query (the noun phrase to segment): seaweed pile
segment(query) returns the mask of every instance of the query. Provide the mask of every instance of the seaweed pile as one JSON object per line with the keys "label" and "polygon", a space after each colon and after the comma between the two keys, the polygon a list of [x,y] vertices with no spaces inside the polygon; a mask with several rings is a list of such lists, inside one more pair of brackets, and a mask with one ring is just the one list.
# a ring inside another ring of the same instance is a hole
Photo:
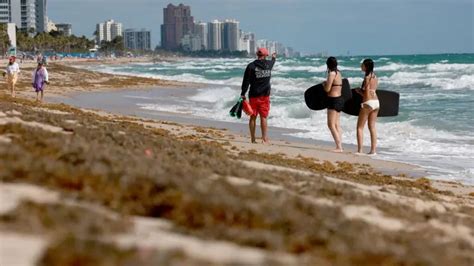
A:
{"label": "seaweed pile", "polygon": [[[287,167],[289,170],[269,170],[253,168],[237,160],[222,146],[214,141],[179,138],[162,129],[145,127],[134,118],[113,119],[63,105],[44,104],[40,108],[30,101],[10,98],[0,95],[0,112],[9,117],[8,113],[14,109],[19,120],[59,128],[59,133],[22,123],[0,123],[0,135],[10,139],[10,143],[0,143],[0,180],[4,183],[30,183],[61,192],[63,198],[102,206],[120,215],[118,219],[109,220],[79,207],[22,203],[13,211],[0,216],[0,229],[51,235],[56,239],[41,258],[39,265],[65,265],[80,261],[85,265],[155,265],[160,262],[167,265],[200,264],[205,262],[192,259],[182,252],[151,251],[144,257],[135,249],[122,249],[99,240],[105,236],[125,232],[132,226],[129,221],[134,215],[165,219],[173,223],[173,231],[203,239],[225,240],[241,245],[290,254],[298,258],[299,264],[317,265],[468,265],[474,262],[473,244],[466,238],[448,237],[446,230],[431,225],[433,221],[455,227],[474,228],[474,208],[467,206],[458,206],[440,211],[435,208],[418,209],[376,196],[392,193],[403,199],[438,202],[451,194],[433,189],[425,178],[415,181],[402,180],[372,172],[367,166],[342,163],[318,162],[309,158],[288,159],[281,155],[266,155],[253,152],[240,154],[239,159]],[[404,225],[394,231],[370,218],[378,215]],[[347,206],[368,210],[367,219],[358,219],[348,214]],[[374,193],[363,193],[350,183],[354,182],[363,187],[378,187]],[[308,172],[303,174],[290,168]]]}

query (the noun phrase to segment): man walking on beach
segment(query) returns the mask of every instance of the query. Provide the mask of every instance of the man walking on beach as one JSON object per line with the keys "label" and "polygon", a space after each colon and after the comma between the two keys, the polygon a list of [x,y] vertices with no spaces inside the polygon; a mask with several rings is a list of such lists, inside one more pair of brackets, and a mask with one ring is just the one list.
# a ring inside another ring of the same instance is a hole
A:
{"label": "man walking on beach", "polygon": [[18,76],[20,72],[20,68],[18,64],[17,62],[16,64],[16,57],[12,55],[9,59],[9,62],[5,71],[3,74],[4,78],[6,75],[7,85],[7,90],[10,90],[12,98],[16,97],[15,88],[18,78]]}
{"label": "man walking on beach", "polygon": [[252,143],[256,143],[256,138],[255,136],[257,115],[259,115],[261,124],[262,138],[263,143],[268,143],[269,141],[267,133],[267,119],[270,109],[270,100],[271,86],[270,82],[271,76],[271,72],[276,60],[276,52],[272,56],[272,60],[266,60],[266,58],[269,54],[267,49],[261,47],[257,52],[257,57],[258,59],[248,65],[245,71],[242,86],[241,96],[244,100],[248,89],[249,91],[249,101],[254,113],[250,116],[249,126]]}

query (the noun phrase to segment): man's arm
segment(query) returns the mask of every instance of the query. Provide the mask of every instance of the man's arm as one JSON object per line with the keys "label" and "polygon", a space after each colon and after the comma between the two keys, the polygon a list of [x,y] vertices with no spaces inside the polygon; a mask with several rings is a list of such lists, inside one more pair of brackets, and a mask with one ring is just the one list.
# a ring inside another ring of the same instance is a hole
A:
{"label": "man's arm", "polygon": [[271,63],[272,61],[271,66],[272,69],[276,61],[277,55],[278,54],[274,53],[273,52],[272,57]]}
{"label": "man's arm", "polygon": [[247,66],[247,67],[244,74],[242,85],[241,90],[242,88],[241,95],[241,96],[245,97],[246,94],[249,86],[250,84],[250,66]]}

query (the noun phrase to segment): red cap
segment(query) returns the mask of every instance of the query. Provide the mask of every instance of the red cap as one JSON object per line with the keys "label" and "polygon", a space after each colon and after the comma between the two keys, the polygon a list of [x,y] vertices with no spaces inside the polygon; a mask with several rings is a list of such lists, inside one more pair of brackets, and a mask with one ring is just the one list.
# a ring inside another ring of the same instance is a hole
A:
{"label": "red cap", "polygon": [[268,56],[269,54],[268,50],[265,48],[259,48],[257,52],[257,55],[260,56]]}

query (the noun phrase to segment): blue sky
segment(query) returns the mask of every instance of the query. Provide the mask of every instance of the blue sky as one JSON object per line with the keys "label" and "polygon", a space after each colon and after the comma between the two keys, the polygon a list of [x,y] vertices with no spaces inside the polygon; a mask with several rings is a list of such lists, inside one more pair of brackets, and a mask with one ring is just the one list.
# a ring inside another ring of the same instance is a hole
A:
{"label": "blue sky", "polygon": [[[328,1],[314,0],[190,0],[182,2],[191,6],[195,20],[210,21],[214,19],[234,18],[240,21],[242,30],[256,32],[257,38],[277,40],[300,51],[309,53],[325,51],[333,55],[344,55],[348,52],[355,55],[409,54],[428,53],[474,53],[474,5],[472,0],[332,0]],[[92,36],[96,23],[112,18],[123,23],[125,28],[146,28],[151,30],[153,45],[157,45],[160,40],[160,28],[163,18],[163,8],[169,3],[179,4],[180,2],[155,0],[48,0],[48,15],[53,21],[73,24],[73,34]]]}

